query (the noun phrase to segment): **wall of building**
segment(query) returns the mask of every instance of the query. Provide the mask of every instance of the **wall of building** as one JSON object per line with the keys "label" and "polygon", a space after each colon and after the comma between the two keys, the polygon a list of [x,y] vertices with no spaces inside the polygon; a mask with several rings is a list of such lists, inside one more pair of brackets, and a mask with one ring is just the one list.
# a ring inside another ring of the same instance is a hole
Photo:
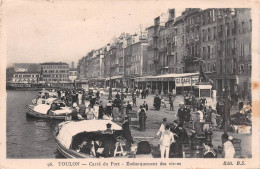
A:
{"label": "wall of building", "polygon": [[41,64],[42,74],[43,81],[52,82],[68,82],[69,80],[69,65],[66,63],[57,63],[53,62],[51,63],[45,63]]}

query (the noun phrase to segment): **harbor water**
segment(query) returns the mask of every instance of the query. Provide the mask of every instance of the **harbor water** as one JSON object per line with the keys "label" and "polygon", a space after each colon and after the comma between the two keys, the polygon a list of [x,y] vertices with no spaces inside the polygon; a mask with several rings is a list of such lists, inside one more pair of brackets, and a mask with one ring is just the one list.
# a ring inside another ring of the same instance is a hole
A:
{"label": "harbor water", "polygon": [[33,119],[29,117],[26,117],[26,105],[31,103],[32,99],[36,98],[37,92],[35,91],[7,91],[7,102],[6,131],[7,147],[6,151],[7,157],[5,158],[63,158],[61,154],[58,151],[54,139],[52,135],[55,127],[61,121],[53,121],[42,119]]}

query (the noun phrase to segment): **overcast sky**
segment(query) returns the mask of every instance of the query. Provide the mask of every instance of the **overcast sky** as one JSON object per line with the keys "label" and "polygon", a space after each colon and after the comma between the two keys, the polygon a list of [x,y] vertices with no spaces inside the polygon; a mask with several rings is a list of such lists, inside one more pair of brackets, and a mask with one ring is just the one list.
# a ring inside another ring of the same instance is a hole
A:
{"label": "overcast sky", "polygon": [[[153,19],[162,13],[166,13],[169,8],[174,8],[175,4],[170,1],[123,1],[77,1],[61,0],[57,1],[47,0],[21,0],[17,1],[9,1],[4,4],[4,9],[7,50],[7,64],[16,63],[34,63],[63,61],[70,64],[73,60],[76,64],[80,58],[87,54],[90,50],[100,48],[110,42],[113,37],[119,36],[121,32],[133,33],[137,31],[140,24],[142,24],[144,28],[153,24]],[[184,8],[176,10],[176,15],[180,15]]]}

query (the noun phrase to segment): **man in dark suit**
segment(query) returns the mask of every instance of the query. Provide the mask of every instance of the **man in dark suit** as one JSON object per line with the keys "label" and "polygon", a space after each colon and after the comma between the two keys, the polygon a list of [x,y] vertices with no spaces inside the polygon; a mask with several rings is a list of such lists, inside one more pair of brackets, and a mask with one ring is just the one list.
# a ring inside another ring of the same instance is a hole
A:
{"label": "man in dark suit", "polygon": [[133,138],[131,134],[131,131],[129,126],[128,117],[125,117],[125,119],[122,126],[123,132],[123,136],[126,140],[126,150],[129,151],[132,143],[133,143]]}
{"label": "man in dark suit", "polygon": [[111,130],[111,126],[113,126],[109,123],[105,125],[107,126],[107,128],[104,132],[104,144],[103,142],[104,148],[104,156],[105,158],[109,157],[113,157],[114,155],[115,146],[116,140],[115,136],[113,135],[113,131]]}

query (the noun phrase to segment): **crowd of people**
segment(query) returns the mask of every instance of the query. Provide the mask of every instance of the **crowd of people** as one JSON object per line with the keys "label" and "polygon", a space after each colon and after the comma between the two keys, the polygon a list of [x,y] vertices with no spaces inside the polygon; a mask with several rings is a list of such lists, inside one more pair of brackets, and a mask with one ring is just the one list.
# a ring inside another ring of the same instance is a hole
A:
{"label": "crowd of people", "polygon": [[[172,123],[167,123],[167,118],[163,118],[163,121],[155,137],[159,138],[160,154],[161,158],[166,158],[175,157],[179,158],[192,157],[203,158],[216,158],[220,156],[218,156],[219,150],[213,148],[212,140],[202,139],[204,137],[198,136],[196,132],[194,132],[189,136],[187,132],[182,123],[180,123],[176,126]],[[221,137],[222,144],[221,155],[224,158],[235,158],[235,149],[233,143],[233,136],[228,136],[225,132]],[[182,148],[186,146],[190,147],[188,151]],[[192,153],[192,151],[196,153]],[[184,153],[188,152],[188,154]]]}
{"label": "crowd of people", "polygon": [[[243,104],[239,101],[236,103],[229,101],[228,103],[221,99],[218,100],[216,106],[209,105],[205,97],[197,98],[189,92],[184,97],[184,101],[180,103],[177,111],[178,125],[176,126],[172,123],[167,123],[167,119],[164,118],[159,130],[156,135],[159,139],[161,158],[167,158],[171,156],[184,157],[182,149],[183,144],[188,144],[196,146],[198,143],[198,137],[207,137],[206,134],[212,134],[213,131],[223,129],[225,121],[231,123],[231,114],[225,114],[226,109],[230,112],[232,105],[238,105],[239,111],[235,117],[241,119],[241,121],[246,121],[251,112],[251,103]],[[72,120],[80,120],[85,119],[89,120],[94,119],[113,119],[113,110],[115,107],[121,109],[122,105],[126,110],[126,116],[135,107],[137,107],[137,98],[146,99],[151,94],[152,90],[148,88],[143,90],[135,89],[131,91],[132,101],[128,97],[128,89],[124,94],[118,92],[115,94],[114,99],[108,101],[105,107],[100,99],[100,92],[93,93],[93,91],[78,90],[60,89],[57,90],[58,95],[57,97],[64,101],[66,105],[73,108]],[[143,104],[139,105],[138,112],[140,131],[145,131],[146,129],[147,111],[150,109],[145,99]],[[225,134],[221,137],[223,144],[223,157],[234,157],[235,152],[234,147],[232,144],[232,138]],[[126,117],[123,121],[124,136],[126,139],[126,149],[130,151],[133,144],[133,139],[129,125],[130,117]],[[201,157],[210,158],[216,157],[217,152],[213,148],[212,141],[206,139],[201,146],[204,151]],[[153,102],[154,110],[160,110],[162,106],[166,107],[165,99],[160,94],[158,89],[154,90],[155,96]],[[174,102],[176,98],[176,92],[174,89],[171,93],[170,91],[167,96],[169,101],[170,111],[175,111]],[[189,137],[184,126],[192,124],[193,134]]]}

